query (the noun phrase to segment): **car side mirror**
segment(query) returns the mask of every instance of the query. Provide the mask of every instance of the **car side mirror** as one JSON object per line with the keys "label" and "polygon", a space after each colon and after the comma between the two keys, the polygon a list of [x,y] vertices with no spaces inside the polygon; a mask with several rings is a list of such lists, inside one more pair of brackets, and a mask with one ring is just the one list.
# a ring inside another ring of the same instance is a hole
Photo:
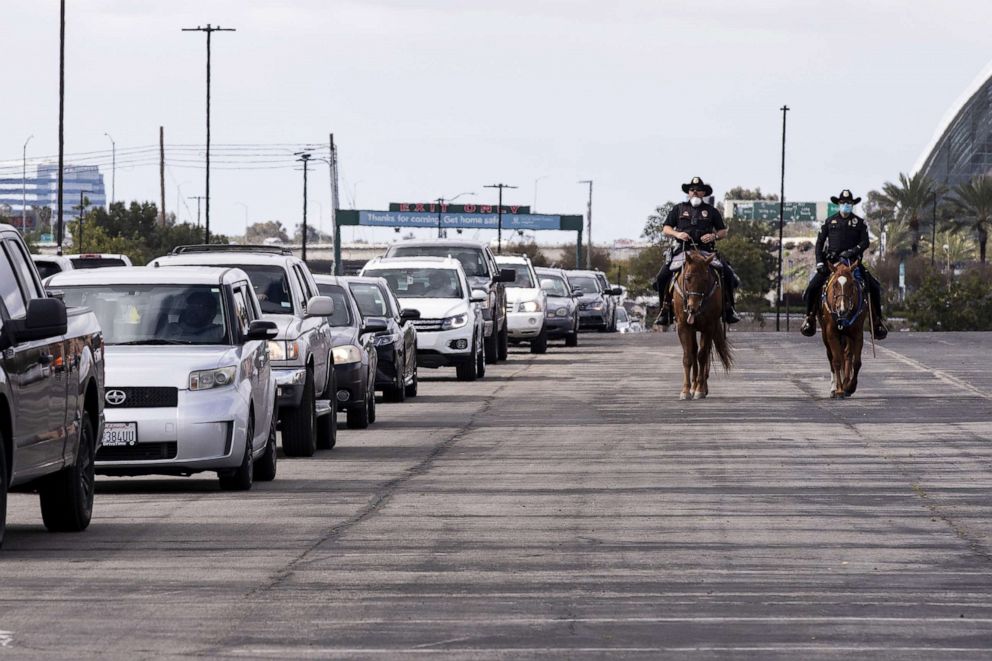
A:
{"label": "car side mirror", "polygon": [[607,289],[607,293],[612,296],[619,296],[623,294],[623,290],[619,287],[614,287],[608,290]]}
{"label": "car side mirror", "polygon": [[572,289],[572,296],[577,298],[583,296],[585,291],[581,288],[577,287]]}
{"label": "car side mirror", "polygon": [[402,322],[409,321],[418,320],[421,318],[421,314],[419,310],[407,308],[405,308],[400,311],[400,318]]}
{"label": "car side mirror", "polygon": [[498,282],[507,283],[516,283],[517,274],[514,269],[501,269],[498,278]]}
{"label": "car side mirror", "polygon": [[372,317],[365,319],[361,331],[362,334],[371,333],[378,333],[388,331],[388,322],[383,318]]}
{"label": "car side mirror", "polygon": [[333,315],[334,311],[334,304],[333,299],[327,296],[313,296],[308,302],[306,312],[306,317],[316,317],[321,316],[325,317]]}
{"label": "car side mirror", "polygon": [[473,289],[471,292],[471,296],[470,301],[474,303],[480,303],[486,301],[488,297],[488,293],[483,290],[479,289]]}
{"label": "car side mirror", "polygon": [[67,318],[66,307],[63,301],[55,298],[29,299],[24,319],[8,320],[4,325],[4,329],[8,345],[15,345],[26,342],[44,339],[67,334]]}
{"label": "car side mirror", "polygon": [[266,320],[255,320],[250,322],[248,330],[245,335],[245,339],[250,341],[257,340],[271,340],[277,338],[279,331],[278,326],[275,322]]}

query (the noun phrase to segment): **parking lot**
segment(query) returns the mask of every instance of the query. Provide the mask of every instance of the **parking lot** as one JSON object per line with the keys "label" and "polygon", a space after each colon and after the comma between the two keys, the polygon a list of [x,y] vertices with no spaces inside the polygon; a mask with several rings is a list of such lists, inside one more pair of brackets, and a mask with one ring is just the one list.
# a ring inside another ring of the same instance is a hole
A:
{"label": "parking lot", "polygon": [[448,371],[422,371],[419,398],[383,406],[382,420],[368,430],[340,430],[337,447],[308,459],[280,459],[278,479],[247,492],[221,492],[215,478],[98,478],[93,524],[81,535],[45,532],[34,495],[12,494],[0,573],[0,655],[140,658],[164,655],[296,657],[425,655],[459,657],[623,655],[650,659],[675,650],[694,657],[863,658],[882,651],[902,658],[985,657],[992,629],[992,361],[987,334],[895,334],[864,367],[862,389],[850,400],[825,400],[829,383],[819,341],[772,333],[736,334],[738,369],[712,379],[710,400],[678,402],[681,353],[674,333],[633,335],[584,334],[574,350],[555,344],[545,356],[518,349],[469,388]]}

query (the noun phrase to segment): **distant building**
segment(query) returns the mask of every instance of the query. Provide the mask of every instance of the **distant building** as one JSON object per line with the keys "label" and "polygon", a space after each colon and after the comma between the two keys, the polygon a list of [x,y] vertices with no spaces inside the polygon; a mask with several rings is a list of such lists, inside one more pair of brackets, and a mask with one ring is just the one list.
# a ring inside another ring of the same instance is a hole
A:
{"label": "distant building", "polygon": [[[57,184],[58,164],[47,163],[37,166],[34,176],[24,179],[17,177],[0,178],[0,205],[9,207],[15,220],[20,217],[23,207],[27,208],[27,229],[35,229],[36,219],[31,209],[35,207],[46,207],[51,209],[54,221],[58,202]],[[85,165],[66,165],[63,170],[63,219],[67,221],[78,217],[80,192],[88,199],[89,207],[105,206],[107,201],[103,177],[97,166]]]}
{"label": "distant building", "polygon": [[990,63],[968,87],[949,109],[938,126],[933,137],[915,164],[914,173],[922,172],[938,183],[952,186],[967,182],[976,176],[992,173],[992,63]]}

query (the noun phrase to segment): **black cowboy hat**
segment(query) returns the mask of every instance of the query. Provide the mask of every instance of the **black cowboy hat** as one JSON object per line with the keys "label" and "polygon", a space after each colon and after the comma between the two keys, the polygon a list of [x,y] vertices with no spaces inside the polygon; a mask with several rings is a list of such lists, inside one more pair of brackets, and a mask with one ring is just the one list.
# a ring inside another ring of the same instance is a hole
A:
{"label": "black cowboy hat", "polygon": [[846,189],[841,191],[840,196],[831,196],[830,201],[834,204],[851,203],[849,204],[856,205],[861,201],[861,197],[854,198],[850,190]]}
{"label": "black cowboy hat", "polygon": [[707,197],[711,195],[713,191],[712,187],[704,182],[699,176],[692,178],[691,182],[682,185],[682,191],[687,194],[691,188],[695,188],[702,189]]}

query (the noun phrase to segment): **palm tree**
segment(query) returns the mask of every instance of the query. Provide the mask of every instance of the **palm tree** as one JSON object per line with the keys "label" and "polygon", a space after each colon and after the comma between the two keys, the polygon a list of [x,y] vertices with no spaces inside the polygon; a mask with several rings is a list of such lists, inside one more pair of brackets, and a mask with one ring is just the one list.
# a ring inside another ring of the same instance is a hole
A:
{"label": "palm tree", "polygon": [[986,247],[989,229],[992,224],[992,178],[988,175],[979,175],[970,181],[955,187],[953,191],[955,205],[960,211],[962,216],[954,221],[959,230],[972,230],[976,233],[979,249],[979,258],[982,263],[986,263]]}
{"label": "palm tree", "polygon": [[909,227],[911,252],[915,256],[919,253],[920,230],[921,221],[924,217],[926,208],[933,203],[934,197],[939,193],[936,185],[922,171],[910,176],[900,173],[898,184],[887,182],[883,185],[882,194],[878,199],[878,203],[884,208],[893,210],[897,221]]}

